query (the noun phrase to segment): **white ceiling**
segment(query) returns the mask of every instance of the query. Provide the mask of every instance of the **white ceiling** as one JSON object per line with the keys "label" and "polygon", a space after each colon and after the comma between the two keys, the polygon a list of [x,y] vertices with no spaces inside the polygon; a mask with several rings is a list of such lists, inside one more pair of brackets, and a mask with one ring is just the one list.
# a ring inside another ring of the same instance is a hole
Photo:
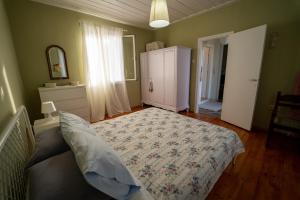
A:
{"label": "white ceiling", "polygon": [[[149,20],[151,4],[151,0],[31,0],[33,1],[63,8],[99,17],[113,21],[131,25],[143,28],[150,28],[148,24]],[[237,0],[167,0],[169,15],[172,24],[174,23],[195,15],[214,9],[218,8],[224,5],[232,2]]]}

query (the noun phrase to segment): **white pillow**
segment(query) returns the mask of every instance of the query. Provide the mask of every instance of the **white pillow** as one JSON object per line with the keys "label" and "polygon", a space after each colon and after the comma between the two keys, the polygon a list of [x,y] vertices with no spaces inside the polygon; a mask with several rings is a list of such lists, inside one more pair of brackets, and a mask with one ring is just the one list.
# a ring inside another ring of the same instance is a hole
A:
{"label": "white pillow", "polygon": [[122,162],[118,155],[114,151],[111,147],[106,144],[99,135],[95,132],[93,128],[87,127],[81,127],[77,124],[72,124],[77,122],[73,120],[70,121],[65,115],[65,113],[60,113],[62,134],[66,142],[68,143],[74,154],[78,165],[83,175],[88,183],[97,189],[111,196],[116,199],[128,199],[130,195],[136,192],[140,189],[140,186],[130,172]]}
{"label": "white pillow", "polygon": [[[74,114],[62,111],[59,111],[60,119],[60,123],[68,123],[70,125],[75,126],[79,126],[84,128],[85,127],[90,127],[90,123],[82,118]],[[61,121],[61,120],[63,116],[63,121]]]}

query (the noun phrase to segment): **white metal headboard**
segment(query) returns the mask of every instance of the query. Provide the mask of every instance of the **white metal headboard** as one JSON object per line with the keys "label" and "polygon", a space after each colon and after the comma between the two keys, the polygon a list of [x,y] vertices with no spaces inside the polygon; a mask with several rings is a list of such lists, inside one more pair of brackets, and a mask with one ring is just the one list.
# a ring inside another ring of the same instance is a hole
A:
{"label": "white metal headboard", "polygon": [[26,163],[31,155],[32,151],[34,147],[34,138],[32,130],[26,109],[23,105],[18,110],[18,111],[13,117],[8,124],[4,130],[0,135],[0,200],[18,200],[25,199],[26,195],[26,191],[27,177],[25,171],[25,167]]}

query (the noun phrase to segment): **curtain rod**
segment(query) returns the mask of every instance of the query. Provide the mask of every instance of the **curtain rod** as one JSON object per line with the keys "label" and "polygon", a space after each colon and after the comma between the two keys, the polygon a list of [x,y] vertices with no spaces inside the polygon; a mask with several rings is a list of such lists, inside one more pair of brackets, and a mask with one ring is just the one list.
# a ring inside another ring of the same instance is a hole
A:
{"label": "curtain rod", "polygon": [[[128,30],[127,29],[123,29],[124,28],[116,27],[122,29],[123,33],[124,32],[128,32]],[[79,21],[78,23],[80,27],[81,25],[82,21]],[[96,22],[96,24],[97,24],[97,23]]]}

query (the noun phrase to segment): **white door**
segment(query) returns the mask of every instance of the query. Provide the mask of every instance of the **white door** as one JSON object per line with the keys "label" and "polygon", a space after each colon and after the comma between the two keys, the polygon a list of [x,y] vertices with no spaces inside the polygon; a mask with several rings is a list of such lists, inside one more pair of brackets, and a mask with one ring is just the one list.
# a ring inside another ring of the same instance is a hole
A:
{"label": "white door", "polygon": [[176,57],[176,53],[175,49],[170,49],[172,50],[166,50],[164,53],[164,97],[164,104],[170,106],[175,106],[176,104],[176,93],[175,89],[176,85],[177,85],[175,75],[176,77],[175,70]]}
{"label": "white door", "polygon": [[258,27],[253,28],[233,34],[228,37],[228,53],[226,71],[223,102],[222,106],[221,119],[225,121],[248,130],[251,130],[252,122],[254,111],[259,80],[263,55],[266,31],[267,25],[263,25]]}
{"label": "white door", "polygon": [[149,82],[152,86],[151,87],[151,92],[149,93],[150,101],[154,103],[155,104],[163,104],[163,102],[164,94],[163,96],[164,89],[163,85],[164,59],[163,51],[154,51],[156,52],[151,52],[150,51],[148,60],[149,68],[149,73],[148,78],[149,76]]}

